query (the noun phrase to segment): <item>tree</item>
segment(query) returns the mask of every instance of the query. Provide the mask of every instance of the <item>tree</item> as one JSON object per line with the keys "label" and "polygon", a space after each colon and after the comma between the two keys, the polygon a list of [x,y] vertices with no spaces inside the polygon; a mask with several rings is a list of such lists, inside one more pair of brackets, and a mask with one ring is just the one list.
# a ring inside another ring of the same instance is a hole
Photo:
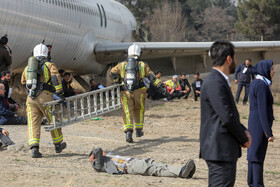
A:
{"label": "tree", "polygon": [[148,26],[149,26],[151,35],[152,41],[166,41],[164,42],[170,41],[174,42],[185,41],[185,40],[186,18],[182,16],[182,10],[180,5],[178,1],[176,0],[175,2],[171,4],[166,1],[164,2],[154,10],[154,14],[151,15],[147,22]]}
{"label": "tree", "polygon": [[137,23],[137,33],[138,31],[137,38],[138,36],[137,41],[149,41],[151,36],[150,35],[150,28],[147,26],[145,21],[148,15],[152,14],[154,9],[157,7],[158,3],[162,1],[162,0],[118,0],[121,3],[127,7],[133,14],[136,19]]}
{"label": "tree", "polygon": [[276,0],[239,0],[238,9],[238,15],[239,21],[236,25],[236,30],[243,34],[251,40],[279,40],[280,38],[279,31],[280,33],[280,1]]}
{"label": "tree", "polygon": [[219,7],[225,10],[226,10],[227,14],[228,15],[233,16],[237,21],[238,16],[237,15],[237,7],[235,6],[233,1],[231,0],[212,0],[213,7]]}
{"label": "tree", "polygon": [[207,41],[224,40],[228,40],[232,39],[232,35],[235,33],[234,26],[235,19],[231,16],[227,15],[225,10],[219,7],[211,8],[212,7],[205,9],[205,11],[195,17],[194,16],[195,24],[201,24],[200,28],[192,32],[192,39],[190,40],[199,41]]}

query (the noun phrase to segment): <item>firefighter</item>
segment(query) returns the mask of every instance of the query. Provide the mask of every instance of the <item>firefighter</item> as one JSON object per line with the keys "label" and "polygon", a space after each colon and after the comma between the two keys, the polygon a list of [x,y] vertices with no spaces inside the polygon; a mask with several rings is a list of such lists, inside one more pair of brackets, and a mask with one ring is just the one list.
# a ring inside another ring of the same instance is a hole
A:
{"label": "firefighter", "polygon": [[[63,91],[62,87],[61,78],[54,63],[48,62],[48,48],[43,44],[37,44],[33,50],[33,56],[28,59],[28,65],[25,69],[22,74],[21,81],[22,84],[26,85],[27,90],[28,94],[26,103],[27,109],[26,108],[28,123],[28,141],[31,151],[31,156],[34,158],[39,158],[43,156],[39,151],[40,134],[41,124],[44,115],[50,125],[52,118],[49,112],[48,108],[43,107],[43,104],[53,100],[53,94],[55,93],[60,96],[63,101]],[[66,144],[63,139],[61,128],[51,131],[52,140],[55,146],[55,152],[60,153],[66,148]]]}
{"label": "firefighter", "polygon": [[132,44],[128,49],[128,58],[123,62],[118,63],[111,71],[111,76],[114,80],[114,82],[119,84],[123,84],[121,88],[121,100],[123,112],[122,119],[123,117],[123,128],[126,135],[126,141],[130,143],[133,142],[132,135],[135,126],[136,133],[136,137],[140,137],[144,135],[143,131],[144,115],[145,108],[146,90],[143,78],[146,77],[157,87],[164,92],[163,84],[159,80],[155,78],[154,74],[146,63],[140,60],[141,53],[141,49],[138,45]]}

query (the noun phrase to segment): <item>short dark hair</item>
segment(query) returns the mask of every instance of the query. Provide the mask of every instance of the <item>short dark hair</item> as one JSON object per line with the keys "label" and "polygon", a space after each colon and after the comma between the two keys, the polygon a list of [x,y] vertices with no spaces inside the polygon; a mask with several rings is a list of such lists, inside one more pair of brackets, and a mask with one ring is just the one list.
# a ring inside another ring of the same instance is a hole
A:
{"label": "short dark hair", "polygon": [[0,40],[0,44],[5,45],[8,43],[8,39],[6,35],[2,36]]}
{"label": "short dark hair", "polygon": [[156,70],[155,72],[155,76],[156,75],[160,73],[163,73],[159,70]]}
{"label": "short dark hair", "polygon": [[6,76],[7,74],[11,74],[11,72],[9,71],[3,71],[0,73],[0,77]]}
{"label": "short dark hair", "polygon": [[213,67],[214,66],[222,66],[226,60],[227,56],[231,56],[233,58],[235,53],[234,50],[235,47],[234,46],[232,43],[225,41],[215,41],[212,45],[210,49],[210,54]]}
{"label": "short dark hair", "polygon": [[90,79],[89,83],[91,84],[92,81],[95,81],[95,79]]}
{"label": "short dark hair", "polygon": [[59,74],[61,74],[65,72],[66,71],[61,69],[57,72],[59,72]]}
{"label": "short dark hair", "polygon": [[71,76],[71,73],[67,72],[66,73],[65,71],[64,76]]}
{"label": "short dark hair", "polygon": [[197,72],[193,75],[198,75],[199,77],[200,73],[198,72]]}
{"label": "short dark hair", "polygon": [[52,45],[48,44],[48,45],[45,46],[52,48]]}
{"label": "short dark hair", "polygon": [[245,58],[245,62],[247,60],[251,62],[252,60],[249,58],[247,58],[246,60]]}
{"label": "short dark hair", "polygon": [[185,75],[187,74],[184,72],[183,71],[180,75],[180,76]]}

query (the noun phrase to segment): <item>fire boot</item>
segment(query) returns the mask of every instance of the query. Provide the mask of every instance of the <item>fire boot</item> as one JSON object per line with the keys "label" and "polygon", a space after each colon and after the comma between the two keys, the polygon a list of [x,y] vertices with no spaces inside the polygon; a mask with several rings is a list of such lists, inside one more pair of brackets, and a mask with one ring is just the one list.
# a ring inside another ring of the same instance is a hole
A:
{"label": "fire boot", "polygon": [[42,156],[42,155],[39,151],[39,147],[33,147],[32,146],[31,151],[32,158],[41,158]]}
{"label": "fire boot", "polygon": [[126,141],[130,143],[134,142],[133,141],[132,136],[132,131],[126,131]]}
{"label": "fire boot", "polygon": [[66,147],[66,143],[65,142],[61,142],[57,144],[55,144],[55,152],[57,153],[61,153],[63,149],[67,148]]}
{"label": "fire boot", "polygon": [[144,135],[144,132],[141,130],[136,130],[136,137],[140,137]]}

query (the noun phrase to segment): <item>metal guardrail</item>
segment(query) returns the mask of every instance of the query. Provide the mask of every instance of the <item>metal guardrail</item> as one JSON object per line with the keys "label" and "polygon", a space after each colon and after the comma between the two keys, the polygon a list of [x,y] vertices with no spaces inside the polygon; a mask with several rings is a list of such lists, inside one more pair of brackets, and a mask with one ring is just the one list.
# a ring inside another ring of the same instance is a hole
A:
{"label": "metal guardrail", "polygon": [[120,85],[114,85],[106,88],[77,95],[69,97],[62,103],[58,100],[48,102],[43,105],[46,109],[46,112],[49,113],[52,118],[52,123],[44,127],[46,131],[50,131],[56,129],[91,118],[97,116],[114,111],[121,108],[120,95]]}

